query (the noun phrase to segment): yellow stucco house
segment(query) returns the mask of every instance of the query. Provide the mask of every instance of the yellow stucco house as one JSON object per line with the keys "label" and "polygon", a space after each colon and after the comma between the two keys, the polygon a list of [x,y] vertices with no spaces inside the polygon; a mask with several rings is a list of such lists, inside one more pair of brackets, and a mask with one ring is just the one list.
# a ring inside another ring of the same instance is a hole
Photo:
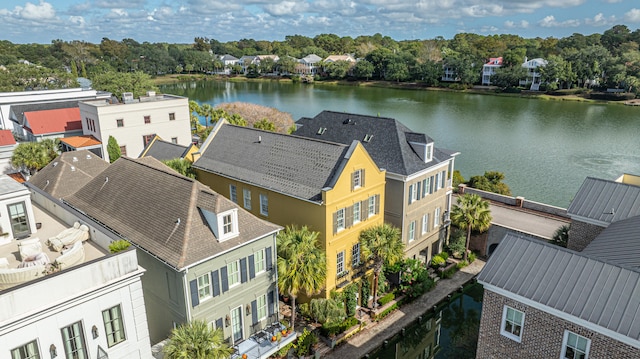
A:
{"label": "yellow stucco house", "polygon": [[359,141],[347,145],[231,125],[220,119],[203,145],[193,165],[200,181],[262,219],[284,226],[290,225],[307,226],[312,230],[319,232],[319,240],[327,256],[327,273],[326,286],[320,295],[327,298],[331,290],[341,288],[360,279],[367,270],[361,258],[359,235],[362,230],[383,223],[385,183],[385,170],[380,170]]}

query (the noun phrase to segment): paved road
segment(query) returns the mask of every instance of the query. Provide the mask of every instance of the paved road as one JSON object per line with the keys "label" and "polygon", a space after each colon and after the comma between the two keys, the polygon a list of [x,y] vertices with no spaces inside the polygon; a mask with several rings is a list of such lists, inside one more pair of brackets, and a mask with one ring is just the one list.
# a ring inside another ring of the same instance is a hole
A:
{"label": "paved road", "polygon": [[568,224],[570,220],[552,216],[544,215],[531,211],[526,211],[509,206],[492,203],[490,207],[493,218],[492,223],[505,227],[512,228],[522,232],[529,233],[544,238],[550,239],[555,231],[564,224]]}

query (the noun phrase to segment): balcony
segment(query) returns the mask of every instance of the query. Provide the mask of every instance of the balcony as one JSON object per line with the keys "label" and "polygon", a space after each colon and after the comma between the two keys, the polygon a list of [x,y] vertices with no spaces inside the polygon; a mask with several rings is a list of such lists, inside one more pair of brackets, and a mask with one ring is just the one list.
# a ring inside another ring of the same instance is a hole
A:
{"label": "balcony", "polygon": [[253,334],[250,338],[239,343],[234,346],[234,352],[231,357],[233,359],[243,358],[246,353],[246,359],[262,359],[267,358],[277,352],[282,348],[296,339],[298,333],[294,332],[286,336],[282,336],[280,340],[271,341],[272,337],[285,328],[278,321],[268,327]]}

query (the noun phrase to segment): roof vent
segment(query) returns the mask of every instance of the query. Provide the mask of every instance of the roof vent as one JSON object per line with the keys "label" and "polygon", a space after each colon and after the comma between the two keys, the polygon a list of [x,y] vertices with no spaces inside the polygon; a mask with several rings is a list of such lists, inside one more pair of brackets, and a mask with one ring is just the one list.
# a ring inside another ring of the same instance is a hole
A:
{"label": "roof vent", "polygon": [[73,173],[76,169],[75,166],[71,166],[70,168]]}
{"label": "roof vent", "polygon": [[344,120],[343,123],[344,124],[354,124],[356,123],[349,118],[348,118]]}
{"label": "roof vent", "polygon": [[73,158],[72,156],[72,161],[74,162],[78,162],[78,158],[74,156]]}
{"label": "roof vent", "polygon": [[86,159],[91,159],[92,158],[90,154],[87,154],[86,157]]}
{"label": "roof vent", "polygon": [[318,131],[317,132],[318,135],[320,135],[324,134],[327,129],[328,128],[320,127]]}
{"label": "roof vent", "polygon": [[261,143],[261,139],[262,141],[260,134],[258,137],[258,143]]}
{"label": "roof vent", "polygon": [[373,134],[366,134],[363,140],[363,142],[367,143],[370,142],[373,136]]}
{"label": "roof vent", "polygon": [[53,163],[54,168],[55,167],[59,164],[58,163],[57,161]]}

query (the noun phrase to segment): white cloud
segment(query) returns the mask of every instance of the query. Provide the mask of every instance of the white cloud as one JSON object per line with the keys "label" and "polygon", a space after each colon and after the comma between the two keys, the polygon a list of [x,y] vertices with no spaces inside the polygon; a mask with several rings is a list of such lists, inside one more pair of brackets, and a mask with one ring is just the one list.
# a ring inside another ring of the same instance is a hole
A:
{"label": "white cloud", "polygon": [[507,21],[505,21],[504,24],[505,28],[512,29],[516,29],[518,28],[525,29],[529,27],[529,22],[525,20],[522,20],[516,23],[516,22],[509,20]]}
{"label": "white cloud", "polygon": [[283,1],[277,4],[270,4],[263,7],[269,13],[274,16],[292,15],[294,14],[301,13],[306,11],[308,7],[308,3],[298,3],[294,1]]}
{"label": "white cloud", "polygon": [[633,9],[632,9],[626,13],[625,13],[624,17],[626,21],[637,23],[635,22],[640,22],[640,9],[635,8]]}
{"label": "white cloud", "polygon": [[81,16],[70,16],[69,18],[69,22],[80,27],[84,27],[85,25],[85,19]]}
{"label": "white cloud", "polygon": [[580,21],[575,19],[571,20],[566,20],[561,22],[557,21],[553,15],[549,15],[544,18],[537,23],[542,27],[552,28],[553,27],[576,27],[580,25]]}
{"label": "white cloud", "polygon": [[477,17],[498,16],[503,13],[503,7],[499,5],[491,4],[485,4],[483,5],[475,5],[467,7],[461,9],[462,13],[473,17]]}
{"label": "white cloud", "polygon": [[39,5],[37,5],[27,2],[24,7],[16,7],[16,12],[19,17],[30,20],[47,20],[54,19],[56,15],[55,10],[51,4],[41,1]]}
{"label": "white cloud", "polygon": [[606,17],[601,13],[596,14],[593,18],[589,18],[585,19],[585,24],[593,26],[608,26],[616,23],[616,17],[614,16]]}

